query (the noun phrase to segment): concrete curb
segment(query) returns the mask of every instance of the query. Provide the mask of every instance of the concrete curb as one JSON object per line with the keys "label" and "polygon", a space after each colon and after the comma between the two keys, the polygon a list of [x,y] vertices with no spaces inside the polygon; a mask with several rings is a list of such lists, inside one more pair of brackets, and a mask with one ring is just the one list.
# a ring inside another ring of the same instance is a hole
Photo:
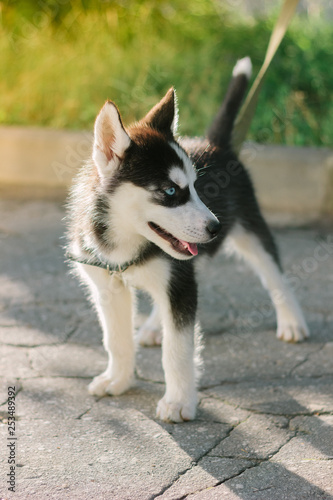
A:
{"label": "concrete curb", "polygon": [[[268,218],[284,223],[308,223],[318,220],[324,216],[333,217],[333,150],[328,148],[292,147],[246,143],[241,151],[241,158],[251,173],[261,205]],[[0,167],[0,196],[8,198],[63,199],[66,195],[73,176],[78,168],[91,152],[92,134],[87,132],[60,131],[36,128],[12,127],[0,127],[0,145],[2,156]]]}
{"label": "concrete curb", "polygon": [[2,159],[0,165],[0,191],[2,195],[35,198],[63,198],[66,194],[72,178],[83,161],[88,158],[91,151],[92,134],[87,132],[60,131],[36,128],[12,127],[0,127],[0,146],[2,153]]}
{"label": "concrete curb", "polygon": [[254,143],[245,143],[241,153],[241,159],[248,168],[252,176],[262,208],[271,215],[279,215],[291,220],[302,222],[312,222],[324,217],[333,217],[333,150],[328,148],[297,147],[274,145],[262,145]]}

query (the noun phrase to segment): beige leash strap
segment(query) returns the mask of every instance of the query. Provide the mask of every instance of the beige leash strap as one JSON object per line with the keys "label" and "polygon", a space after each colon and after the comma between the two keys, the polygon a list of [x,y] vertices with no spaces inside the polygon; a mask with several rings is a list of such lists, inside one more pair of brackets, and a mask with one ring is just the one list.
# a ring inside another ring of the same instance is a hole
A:
{"label": "beige leash strap", "polygon": [[263,79],[270,64],[284,36],[294,14],[299,1],[300,0],[285,0],[278,19],[276,23],[269,42],[264,62],[250,90],[244,103],[236,120],[232,138],[232,141],[235,152],[239,153],[243,142],[250,127],[251,122],[255,112],[259,94],[263,81]]}

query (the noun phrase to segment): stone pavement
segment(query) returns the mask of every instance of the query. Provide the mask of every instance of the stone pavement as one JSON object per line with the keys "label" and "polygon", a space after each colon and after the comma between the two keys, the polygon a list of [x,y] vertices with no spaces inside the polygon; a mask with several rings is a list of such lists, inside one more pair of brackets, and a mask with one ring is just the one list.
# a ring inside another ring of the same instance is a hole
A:
{"label": "stone pavement", "polygon": [[[219,254],[211,263],[206,261],[200,265],[200,317],[205,336],[204,371],[200,384],[200,404],[196,421],[182,424],[165,424],[155,419],[156,405],[164,390],[160,348],[139,348],[137,354],[137,378],[135,386],[124,396],[98,399],[88,395],[86,387],[91,378],[105,369],[106,357],[101,344],[101,332],[94,314],[76,280],[69,276],[63,260],[62,241],[64,212],[59,204],[43,202],[0,202],[0,374],[1,378],[0,407],[0,499],[118,499],[191,499],[266,500],[333,499],[333,267],[332,226],[325,229],[280,229],[275,231],[285,269],[299,296],[312,332],[310,341],[297,345],[288,345],[276,340],[274,315],[266,294],[258,281],[242,263]],[[15,493],[8,491],[9,458],[6,390],[13,384],[18,392],[16,398]],[[148,301],[141,296],[138,325],[148,312]]]}

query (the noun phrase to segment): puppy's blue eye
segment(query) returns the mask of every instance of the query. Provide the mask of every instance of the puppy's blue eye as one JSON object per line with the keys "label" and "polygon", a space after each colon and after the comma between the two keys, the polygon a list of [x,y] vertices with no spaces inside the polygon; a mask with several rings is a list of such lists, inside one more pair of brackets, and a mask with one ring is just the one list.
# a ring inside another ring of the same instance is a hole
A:
{"label": "puppy's blue eye", "polygon": [[176,193],[176,189],[173,187],[171,187],[163,191],[169,196],[173,196]]}

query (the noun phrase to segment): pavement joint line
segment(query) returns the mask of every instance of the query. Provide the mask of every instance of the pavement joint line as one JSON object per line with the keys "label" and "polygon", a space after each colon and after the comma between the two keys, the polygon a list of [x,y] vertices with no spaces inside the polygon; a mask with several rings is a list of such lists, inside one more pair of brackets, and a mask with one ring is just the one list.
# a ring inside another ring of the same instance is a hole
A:
{"label": "pavement joint line", "polygon": [[[247,460],[252,463],[252,464],[235,474],[222,481],[219,481],[212,487],[205,488],[201,490],[196,491],[181,497],[177,500],[183,500],[190,496],[191,495],[204,492],[205,491],[212,490],[228,481],[236,478],[241,476],[244,472],[248,470],[256,467],[262,463],[261,461],[258,465],[257,463],[253,463],[254,461],[249,459]],[[230,458],[237,459],[236,457],[222,457],[225,458]],[[223,458],[221,457],[215,457],[218,458]],[[246,459],[243,459],[244,461],[248,459]]]}
{"label": "pavement joint line", "polygon": [[[20,307],[20,309],[25,309],[25,306],[50,306],[50,301],[30,300],[26,300],[28,301],[23,302],[23,306],[17,303],[13,302],[11,303],[9,302],[1,304],[7,307],[5,308],[11,308]],[[62,300],[52,299],[52,306],[55,306],[73,304],[82,304],[83,300],[74,299]],[[9,327],[12,325],[1,325],[0,323],[0,326]],[[56,307],[52,307],[52,311],[57,309]],[[11,280],[14,281],[18,281],[15,279]],[[25,281],[21,279],[20,282],[21,282]]]}
{"label": "pavement joint line", "polygon": [[93,406],[89,408],[85,411],[81,413],[78,417],[75,417],[75,420],[81,420],[82,417],[92,410],[92,409],[94,405]]}
{"label": "pavement joint line", "polygon": [[36,371],[33,366],[33,363],[31,355],[31,351],[28,349],[26,353],[26,357],[28,361],[28,364],[29,368],[34,372],[32,373],[36,373]]}
{"label": "pavement joint line", "polygon": [[34,376],[26,377],[18,377],[15,379],[19,381],[41,379],[45,378],[56,379],[62,379],[60,378],[67,379],[90,380],[94,377],[89,376],[69,375],[48,375],[50,374],[44,375],[43,375],[39,373]]}
{"label": "pavement joint line", "polygon": [[145,378],[141,376],[137,373],[136,368],[135,371],[135,379],[139,381],[144,382],[150,383],[158,385],[165,385],[165,382],[154,380],[150,380],[152,379]]}
{"label": "pavement joint line", "polygon": [[67,343],[69,340],[77,330],[79,325],[76,325],[76,326],[72,328],[66,336],[66,337],[62,343],[63,344],[67,344]]}
{"label": "pavement joint line", "polygon": [[309,361],[312,355],[316,354],[322,351],[324,348],[326,344],[325,341],[318,349],[312,352],[307,354],[304,359],[300,361],[292,368],[291,369],[287,375],[287,377],[291,377],[292,376],[294,371],[305,363]]}
{"label": "pavement joint line", "polygon": [[177,478],[168,485],[163,488],[159,493],[155,494],[148,499],[149,500],[154,500],[159,498],[163,496],[179,479],[181,477],[187,473],[189,471],[196,465],[195,463],[191,463],[191,466],[178,473]]}
{"label": "pavement joint line", "polygon": [[[215,383],[211,385],[203,386],[199,386],[199,391],[208,391],[215,388],[220,386],[231,385],[237,385],[241,383],[256,382],[261,381],[262,383],[263,378],[251,377],[245,378],[225,381],[221,383]],[[328,373],[319,375],[303,376],[294,376],[292,380],[321,379],[319,378],[332,377],[333,375],[332,371]],[[271,377],[265,377],[265,382],[269,383],[276,382],[287,379],[287,375],[282,377],[281,376]],[[213,394],[208,393],[210,397],[224,401],[217,396]],[[321,351],[319,350],[310,354],[314,354]],[[326,343],[322,346],[325,347]]]}
{"label": "pavement joint line", "polygon": [[[237,410],[238,409],[251,412],[252,414],[263,415],[277,416],[284,417],[288,419],[291,419],[295,417],[308,416],[316,416],[333,415],[333,411],[322,411],[314,410],[311,412],[304,412],[288,414],[284,413],[279,413],[266,411],[262,411],[251,408],[244,406],[238,405],[234,405],[225,400],[222,399],[213,394],[201,399],[213,398],[212,399],[216,400]],[[303,377],[300,379],[312,378],[316,378],[314,377]],[[248,417],[242,421],[242,423],[246,421]],[[200,405],[201,401],[200,399]]]}
{"label": "pavement joint line", "polygon": [[[16,325],[1,324],[0,323],[0,328],[12,328],[16,326]],[[2,341],[1,344],[3,344]]]}
{"label": "pavement joint line", "polygon": [[[202,391],[208,391],[215,388],[220,386],[231,385],[237,385],[244,382],[255,382],[261,380],[263,380],[256,377],[249,377],[245,378],[232,380],[226,380],[203,386],[199,386],[199,390]],[[277,377],[265,377],[265,381],[270,382],[278,381],[282,380],[287,377],[275,376]],[[304,376],[302,377],[297,377],[297,379],[314,378],[316,377],[314,376],[308,377]],[[213,395],[210,397],[214,397],[218,399],[220,399]]]}
{"label": "pavement joint line", "polygon": [[[65,336],[63,340],[55,342],[36,344],[15,344],[4,342],[0,342],[0,345],[13,347],[30,349],[31,348],[33,349],[41,347],[48,347],[61,346],[66,345],[69,339],[77,329],[79,327],[75,327],[74,329],[70,331],[70,333]],[[80,342],[76,342],[72,344],[75,345],[82,345]],[[91,346],[89,345],[87,346],[92,348],[95,346]]]}
{"label": "pavement joint line", "polygon": [[[200,418],[196,418],[195,421],[196,422],[208,423],[207,422],[216,424],[231,425],[227,423],[229,422],[220,421],[212,419],[207,420],[207,419]],[[241,423],[245,421],[240,422]]]}
{"label": "pavement joint line", "polygon": [[[270,462],[273,457],[286,445],[295,437],[296,433],[295,431],[287,440],[287,441],[283,444],[274,452],[267,458],[261,459],[256,458],[256,459],[240,457],[236,456],[224,456],[223,458],[238,459],[244,460],[248,460],[253,463],[253,464],[243,470],[232,476],[224,480],[220,481],[215,485],[214,485],[213,489],[220,485],[225,483],[230,480],[240,476],[247,470],[258,467],[263,463]],[[197,492],[197,494],[208,489],[206,488]],[[189,495],[187,495],[181,498],[185,498]],[[217,458],[221,458],[223,457],[216,457]],[[213,488],[208,488],[211,489]]]}
{"label": "pavement joint line", "polygon": [[[199,384],[199,390],[201,391],[205,391],[216,388],[217,387],[227,384],[227,382],[223,381],[219,381],[219,382],[212,384],[200,386]],[[234,384],[232,383],[237,384],[237,382],[230,381],[232,382],[229,383]],[[206,397],[210,397],[209,395]]]}
{"label": "pavement joint line", "polygon": [[311,412],[305,412],[289,414],[283,413],[278,413],[274,412],[274,413],[267,411],[262,411],[239,406],[235,409],[239,409],[238,408],[242,410],[251,412],[252,414],[259,415],[266,415],[279,417],[283,417],[291,419],[297,417],[308,416],[306,417],[317,416],[332,415],[333,413],[333,412],[329,411],[322,411],[315,410]]}
{"label": "pavement joint line", "polygon": [[[241,420],[237,423],[238,424],[233,425],[233,429],[232,430],[242,423],[246,422],[250,416],[250,415]],[[212,420],[209,421],[211,422],[218,423],[222,423],[228,425],[232,425],[227,423],[229,422],[224,422]],[[231,406],[236,409],[240,408],[241,409],[239,406],[235,407],[231,405],[228,405],[228,403],[222,402],[225,404],[229,406]],[[199,408],[201,405],[201,401],[203,400],[200,400],[200,402],[198,406]],[[219,399],[218,401],[220,401]]]}
{"label": "pavement joint line", "polygon": [[[15,397],[21,392],[23,391],[23,387],[20,383],[20,385],[16,392],[15,393]],[[8,402],[8,398],[2,403],[0,403],[0,407],[1,407],[7,404]],[[18,380],[20,379],[15,379]]]}
{"label": "pavement joint line", "polygon": [[[211,398],[223,403],[224,404],[231,407],[235,409],[243,409],[240,405],[236,404],[238,405],[233,404],[228,401],[218,397],[218,396],[214,394],[209,394],[208,392],[207,398]],[[223,384],[218,384],[220,385],[214,386],[217,387]]]}
{"label": "pavement joint line", "polygon": [[[266,460],[262,459],[248,459],[240,458],[243,460],[247,460],[253,464],[249,464],[249,466],[245,468],[241,471],[231,476],[224,480],[218,482],[214,487],[214,488],[217,486],[237,477],[241,476],[246,470],[254,468],[259,466]],[[229,457],[224,457],[222,458],[238,459],[240,459],[236,456],[233,456]],[[221,458],[223,457],[218,457]]]}
{"label": "pavement joint line", "polygon": [[22,348],[31,349],[29,348],[33,349],[41,347],[51,347],[64,345],[66,342],[45,343],[28,345],[24,344],[15,344],[3,342],[0,342],[0,345],[18,348],[20,349]]}
{"label": "pavement joint line", "polygon": [[[309,352],[305,359],[305,360],[302,361],[291,370],[287,376],[292,376],[294,371],[295,370],[300,366],[306,362],[310,360],[313,355],[317,354],[326,348],[327,342],[323,342],[321,346],[316,350],[310,353]],[[313,376],[314,379],[317,376]],[[327,375],[331,375],[330,374],[326,374],[327,377]],[[325,376],[325,375],[321,375],[321,376]],[[318,377],[320,377],[319,375]]]}
{"label": "pavement joint line", "polygon": [[[195,467],[199,465],[203,458],[205,458],[215,448],[223,441],[228,438],[235,429],[242,423],[249,419],[250,415],[245,418],[245,419],[241,421],[236,423],[235,425],[227,424],[230,428],[227,432],[225,436],[219,439],[217,439],[215,444],[209,449],[200,456],[197,460],[193,460],[190,467],[178,474],[178,477],[169,485],[164,488],[158,495],[152,498],[158,498],[168,491],[180,478]],[[179,498],[178,500],[188,497],[187,493],[185,496]],[[219,424],[226,425],[222,422],[215,422]]]}

